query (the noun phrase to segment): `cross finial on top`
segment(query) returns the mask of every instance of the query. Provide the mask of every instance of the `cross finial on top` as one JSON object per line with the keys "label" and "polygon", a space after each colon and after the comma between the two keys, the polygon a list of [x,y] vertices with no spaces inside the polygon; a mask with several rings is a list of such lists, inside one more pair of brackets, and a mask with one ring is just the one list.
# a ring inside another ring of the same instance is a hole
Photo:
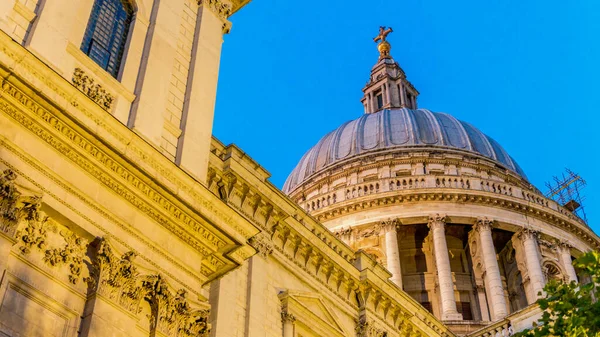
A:
{"label": "cross finial on top", "polygon": [[374,39],[375,42],[382,42],[380,43],[386,42],[386,38],[389,33],[393,32],[393,30],[391,27],[387,28],[387,30],[385,26],[380,26],[379,31],[379,35],[376,37]]}

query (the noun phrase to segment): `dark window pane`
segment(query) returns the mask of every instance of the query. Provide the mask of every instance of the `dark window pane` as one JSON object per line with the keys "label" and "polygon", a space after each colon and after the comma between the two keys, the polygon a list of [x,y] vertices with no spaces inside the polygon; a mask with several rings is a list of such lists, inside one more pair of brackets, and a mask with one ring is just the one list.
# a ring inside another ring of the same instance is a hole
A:
{"label": "dark window pane", "polygon": [[117,77],[132,16],[131,8],[120,0],[96,0],[94,4],[82,44],[81,50],[87,54],[90,58],[113,76]]}

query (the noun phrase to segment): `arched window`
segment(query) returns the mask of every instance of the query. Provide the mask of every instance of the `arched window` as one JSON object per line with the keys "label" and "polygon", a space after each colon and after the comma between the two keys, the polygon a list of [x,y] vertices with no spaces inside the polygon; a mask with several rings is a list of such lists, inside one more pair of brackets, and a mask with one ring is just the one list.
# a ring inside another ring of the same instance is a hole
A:
{"label": "arched window", "polygon": [[95,0],[92,11],[81,46],[81,50],[88,55],[91,59],[116,78],[118,74],[133,12],[131,5],[125,1],[119,0]]}

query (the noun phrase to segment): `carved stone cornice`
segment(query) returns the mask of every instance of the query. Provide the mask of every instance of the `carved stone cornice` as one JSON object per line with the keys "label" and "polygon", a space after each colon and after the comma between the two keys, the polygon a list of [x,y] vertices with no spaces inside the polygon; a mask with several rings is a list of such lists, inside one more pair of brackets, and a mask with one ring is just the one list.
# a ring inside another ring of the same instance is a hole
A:
{"label": "carved stone cornice", "polygon": [[369,209],[384,207],[410,202],[457,202],[470,205],[484,205],[522,214],[532,217],[573,234],[595,249],[600,249],[600,239],[589,228],[570,216],[536,203],[530,202],[519,198],[501,195],[491,195],[484,193],[472,193],[482,191],[473,191],[447,190],[446,191],[418,189],[407,190],[392,191],[395,193],[382,193],[365,197],[340,202],[327,209],[320,211],[314,212],[313,216],[319,221],[327,221],[351,214],[357,213]]}
{"label": "carved stone cornice", "polygon": [[263,233],[259,233],[259,234],[249,239],[249,245],[256,249],[259,255],[263,257],[263,258],[267,258],[273,251],[273,245],[269,237]]}
{"label": "carved stone cornice", "polygon": [[198,6],[202,6],[209,9],[212,12],[218,17],[223,20],[226,20],[232,13],[232,8],[231,4],[227,3],[226,1],[220,0],[198,0]]}
{"label": "carved stone cornice", "polygon": [[433,230],[438,229],[443,229],[446,223],[446,217],[445,215],[441,216],[440,214],[436,214],[429,217],[428,222],[428,227]]}
{"label": "carved stone cornice", "polygon": [[[23,114],[21,110],[15,109],[3,102],[0,106],[0,110],[19,121],[22,125],[83,169],[89,173],[105,186],[130,202],[191,246],[205,256],[201,270],[203,275],[210,277],[228,269],[229,262],[224,259],[219,251],[223,247],[232,243],[226,237],[216,232],[202,220],[149,180],[142,178],[113,153],[99,142],[88,139],[91,135],[86,134],[80,129],[63,121],[61,115],[46,109],[5,80],[2,84],[3,99],[12,98],[29,110],[30,115]],[[9,186],[11,180],[6,176],[4,185]],[[215,209],[215,205],[211,205],[206,209]],[[64,137],[59,137],[53,132],[60,133]],[[109,170],[109,175],[103,169]],[[43,128],[39,126],[45,124]]]}

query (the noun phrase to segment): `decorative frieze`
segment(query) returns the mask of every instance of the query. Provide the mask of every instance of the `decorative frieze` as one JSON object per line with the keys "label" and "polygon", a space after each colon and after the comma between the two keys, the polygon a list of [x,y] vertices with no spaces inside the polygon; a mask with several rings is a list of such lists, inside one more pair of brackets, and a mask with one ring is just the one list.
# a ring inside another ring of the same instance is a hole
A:
{"label": "decorative frieze", "polygon": [[114,99],[114,97],[103,88],[102,85],[95,82],[95,79],[88,75],[80,68],[75,68],[72,79],[73,84],[81,91],[93,101],[105,110],[110,112]]}

